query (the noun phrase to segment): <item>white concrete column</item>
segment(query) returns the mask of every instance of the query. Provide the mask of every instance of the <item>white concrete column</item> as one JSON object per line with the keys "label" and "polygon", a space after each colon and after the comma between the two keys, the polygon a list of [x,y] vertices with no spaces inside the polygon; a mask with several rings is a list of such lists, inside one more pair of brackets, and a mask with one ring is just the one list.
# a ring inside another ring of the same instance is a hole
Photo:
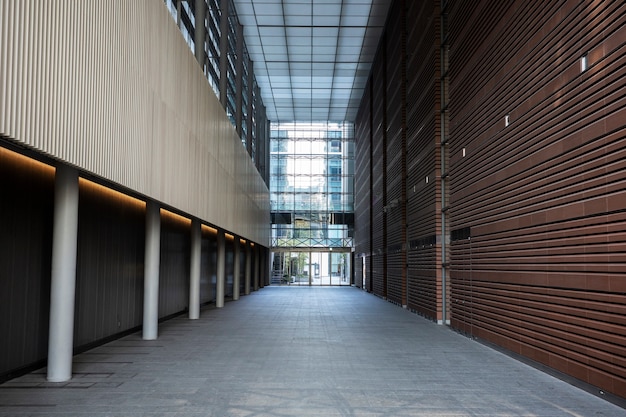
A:
{"label": "white concrete column", "polygon": [[146,205],[146,229],[145,248],[144,271],[144,298],[143,321],[143,331],[142,335],[144,340],[155,340],[158,336],[158,309],[159,287],[160,247],[160,208],[157,202],[152,201],[148,201]]}
{"label": "white concrete column", "polygon": [[225,235],[223,230],[219,230],[217,237],[217,262],[216,303],[216,307],[220,308],[224,306],[225,286],[225,282],[226,278],[225,273],[225,254],[226,250],[225,243]]}
{"label": "white concrete column", "polygon": [[75,297],[77,244],[79,190],[78,171],[64,165],[56,168],[53,234],[50,308],[47,379],[52,382],[62,382],[72,379],[72,369]]}
{"label": "white concrete column", "polygon": [[193,218],[191,225],[191,237],[190,260],[190,280],[189,303],[189,319],[198,319],[200,316],[200,281],[201,259],[201,224],[199,220]]}
{"label": "white concrete column", "polygon": [[234,236],[234,253],[233,260],[234,264],[233,271],[234,276],[233,277],[233,300],[237,301],[240,297],[240,271],[241,273],[240,262],[241,242],[238,236]]}
{"label": "white concrete column", "polygon": [[245,265],[244,288],[244,294],[249,296],[251,289],[251,277],[252,271],[251,258],[252,252],[249,240],[246,244],[246,256]]}
{"label": "white concrete column", "polygon": [[258,245],[254,245],[254,264],[253,287],[254,291],[258,291],[259,289],[259,283],[260,261],[260,250]]}

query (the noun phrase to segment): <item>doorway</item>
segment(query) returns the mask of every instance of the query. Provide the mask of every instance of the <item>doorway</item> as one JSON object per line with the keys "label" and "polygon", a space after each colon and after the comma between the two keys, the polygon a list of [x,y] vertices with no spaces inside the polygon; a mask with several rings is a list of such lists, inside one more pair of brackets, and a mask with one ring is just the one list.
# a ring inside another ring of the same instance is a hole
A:
{"label": "doorway", "polygon": [[351,253],[347,251],[335,251],[331,250],[321,251],[284,250],[272,252],[272,284],[277,285],[310,286],[351,286]]}

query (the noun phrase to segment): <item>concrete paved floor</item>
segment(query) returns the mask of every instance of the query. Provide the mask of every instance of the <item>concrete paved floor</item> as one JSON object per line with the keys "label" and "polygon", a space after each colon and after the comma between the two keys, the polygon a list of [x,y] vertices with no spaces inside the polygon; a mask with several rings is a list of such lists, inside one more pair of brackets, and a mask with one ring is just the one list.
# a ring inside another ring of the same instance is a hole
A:
{"label": "concrete paved floor", "polygon": [[201,320],[191,321],[182,317],[161,324],[159,340],[143,341],[137,333],[75,356],[74,379],[67,383],[47,383],[43,369],[0,385],[0,416],[316,416],[535,416],[626,416],[625,410],[454,332],[355,288],[315,288],[267,287],[223,308],[202,310]]}

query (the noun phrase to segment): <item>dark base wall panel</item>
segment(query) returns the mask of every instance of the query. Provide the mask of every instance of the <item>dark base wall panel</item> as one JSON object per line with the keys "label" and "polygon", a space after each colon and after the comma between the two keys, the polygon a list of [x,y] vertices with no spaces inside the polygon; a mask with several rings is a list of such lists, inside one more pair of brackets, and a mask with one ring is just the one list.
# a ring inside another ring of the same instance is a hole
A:
{"label": "dark base wall panel", "polygon": [[165,318],[184,311],[188,309],[189,301],[190,251],[190,231],[191,221],[175,214],[161,210],[161,237],[159,281],[159,318]]}
{"label": "dark base wall panel", "polygon": [[79,214],[77,255],[74,345],[78,348],[142,325],[143,307],[143,290],[145,227],[145,203],[86,180],[79,181]]}
{"label": "dark base wall panel", "polygon": [[204,226],[202,228],[202,243],[201,266],[201,276],[200,301],[202,305],[210,302],[215,302],[216,296],[217,268],[217,234],[215,230]]}
{"label": "dark base wall panel", "polygon": [[228,238],[226,239],[225,270],[226,277],[225,286],[225,296],[232,298],[233,294],[234,276],[234,240]]}
{"label": "dark base wall panel", "polygon": [[0,336],[0,382],[10,377],[13,373],[30,366],[43,364],[47,355],[50,291],[53,211],[54,201],[54,168],[37,162],[0,147]]}
{"label": "dark base wall panel", "polygon": [[239,292],[240,296],[245,294],[245,276],[246,254],[246,246],[242,244],[238,239],[236,244],[240,246],[239,259],[239,267],[240,271],[239,278]]}

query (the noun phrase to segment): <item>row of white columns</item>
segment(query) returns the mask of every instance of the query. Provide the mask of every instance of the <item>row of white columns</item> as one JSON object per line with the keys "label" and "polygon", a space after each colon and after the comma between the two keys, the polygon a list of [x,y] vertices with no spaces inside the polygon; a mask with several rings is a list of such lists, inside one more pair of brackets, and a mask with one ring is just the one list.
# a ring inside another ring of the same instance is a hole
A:
{"label": "row of white columns", "polygon": [[[53,237],[51,291],[47,379],[52,382],[62,382],[71,379],[72,371],[77,244],[78,230],[78,216],[79,178],[77,170],[63,165],[56,168]],[[144,340],[155,340],[158,336],[158,317],[160,246],[160,208],[158,203],[149,200],[146,205],[146,224],[144,274],[144,303],[142,336]],[[201,224],[199,220],[193,218],[191,226],[190,286],[189,297],[189,319],[198,319],[200,315]],[[223,230],[218,230],[216,308],[224,307],[225,285],[225,260],[226,256],[225,234]],[[254,275],[252,274],[251,251],[251,244],[247,243],[246,248],[244,292],[247,296],[253,287],[256,291],[259,287],[259,254],[255,255]],[[240,246],[237,240],[234,249],[234,266],[233,299],[238,300],[240,296]]]}

